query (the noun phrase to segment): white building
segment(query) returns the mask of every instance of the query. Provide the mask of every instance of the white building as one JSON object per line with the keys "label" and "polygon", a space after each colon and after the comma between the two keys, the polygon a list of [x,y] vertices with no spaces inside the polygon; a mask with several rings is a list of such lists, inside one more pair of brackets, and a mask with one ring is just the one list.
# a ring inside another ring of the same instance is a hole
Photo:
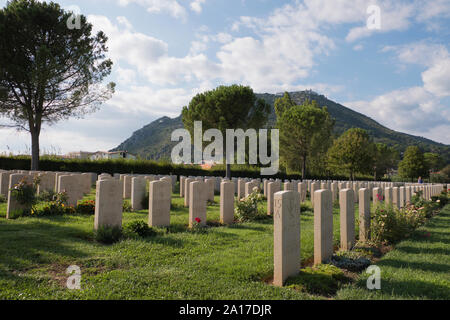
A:
{"label": "white building", "polygon": [[93,154],[88,158],[92,160],[111,159],[136,159],[136,157],[126,151],[116,151],[112,152],[102,151],[98,151]]}

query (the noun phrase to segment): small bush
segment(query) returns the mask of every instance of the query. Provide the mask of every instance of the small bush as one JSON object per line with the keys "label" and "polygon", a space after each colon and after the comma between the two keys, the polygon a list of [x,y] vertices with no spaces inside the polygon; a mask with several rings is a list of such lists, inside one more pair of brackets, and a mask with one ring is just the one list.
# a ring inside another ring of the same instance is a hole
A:
{"label": "small bush", "polygon": [[258,205],[263,202],[263,197],[258,191],[254,191],[249,195],[243,199],[236,201],[235,210],[235,217],[238,222],[242,222],[258,220],[266,218],[266,214],[260,210],[258,210]]}
{"label": "small bush", "polygon": [[96,241],[105,244],[112,244],[119,241],[122,237],[122,229],[119,227],[101,226],[96,230],[94,232],[94,237]]}
{"label": "small bush", "polygon": [[123,203],[123,212],[130,212],[134,211],[132,209],[130,200],[124,200]]}
{"label": "small bush", "polygon": [[95,213],[95,201],[93,200],[87,200],[80,202],[76,207],[75,209],[77,213],[88,215],[94,215]]}
{"label": "small bush", "polygon": [[7,202],[7,198],[2,194],[0,194],[0,203],[6,203]]}
{"label": "small bush", "polygon": [[39,193],[38,200],[42,202],[50,202],[55,201],[55,199],[57,195],[58,194],[53,191],[43,191]]}
{"label": "small bush", "polygon": [[371,260],[367,256],[367,255],[360,251],[356,250],[355,251],[342,251],[336,252],[333,256],[330,261],[331,264],[339,268],[344,269],[355,272],[360,272],[366,268],[371,265]]}
{"label": "small bush", "polygon": [[56,201],[52,201],[46,205],[41,209],[37,211],[36,211],[35,215],[38,216],[55,216],[67,214],[74,214],[75,212],[75,208],[70,206],[67,206],[63,203],[58,202]]}
{"label": "small bush", "polygon": [[378,206],[373,217],[372,230],[373,241],[378,244],[385,243],[395,243],[407,237],[419,226],[425,222],[426,218],[426,210],[423,208],[417,208],[414,206],[410,206],[400,210],[391,206],[385,208]]}
{"label": "small bush", "polygon": [[139,220],[141,221],[136,221],[130,222],[125,225],[123,229],[123,235],[126,237],[131,238],[148,237],[156,235],[156,232],[150,227],[148,225],[145,221]]}
{"label": "small bush", "polygon": [[38,199],[36,195],[37,190],[37,186],[39,183],[39,178],[35,178],[31,184],[24,177],[18,184],[14,185],[11,189],[11,194],[17,201],[19,203],[25,207],[23,211],[23,215],[27,216],[32,214],[34,210],[35,205],[38,203]]}

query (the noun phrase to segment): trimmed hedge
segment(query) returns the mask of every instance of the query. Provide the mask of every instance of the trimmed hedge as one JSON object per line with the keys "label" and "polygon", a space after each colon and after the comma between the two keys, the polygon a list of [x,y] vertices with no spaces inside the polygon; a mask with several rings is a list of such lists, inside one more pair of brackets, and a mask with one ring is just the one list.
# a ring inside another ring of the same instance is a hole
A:
{"label": "trimmed hedge", "polygon": [[[160,162],[149,160],[131,160],[125,159],[103,160],[65,159],[44,156],[40,158],[39,166],[40,170],[45,171],[80,172],[93,172],[98,174],[105,173],[113,174],[118,173],[145,174],[177,175],[190,176],[225,176],[225,165],[219,165],[209,170],[202,169],[199,165],[177,165],[167,162]],[[13,157],[0,156],[0,169],[9,170],[30,170],[31,160],[30,156],[11,156]],[[260,168],[256,166],[240,165],[232,165],[232,176],[237,177],[260,178]],[[307,179],[334,180],[348,180],[348,177],[338,175],[328,176],[308,176]],[[272,178],[301,180],[301,175],[297,174],[291,174],[279,173],[274,176],[269,176]],[[365,176],[359,176],[357,180],[371,180],[371,177]]]}

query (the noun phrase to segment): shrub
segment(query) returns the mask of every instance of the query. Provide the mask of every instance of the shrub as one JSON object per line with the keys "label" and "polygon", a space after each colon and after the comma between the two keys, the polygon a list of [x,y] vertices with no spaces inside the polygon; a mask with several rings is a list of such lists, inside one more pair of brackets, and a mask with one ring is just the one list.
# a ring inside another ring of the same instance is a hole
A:
{"label": "shrub", "polygon": [[48,202],[55,201],[56,196],[57,198],[57,193],[56,193],[53,191],[42,191],[38,196],[38,201],[44,202]]}
{"label": "shrub", "polygon": [[93,200],[87,200],[80,202],[76,207],[75,209],[77,213],[88,215],[94,215],[95,213],[95,201]]}
{"label": "shrub", "polygon": [[123,212],[132,212],[132,209],[130,200],[124,200],[123,203]]}
{"label": "shrub", "polygon": [[101,243],[108,244],[112,244],[119,241],[122,237],[122,229],[119,227],[101,226],[96,230],[94,232],[94,237],[96,241]]}
{"label": "shrub", "polygon": [[375,243],[380,244],[385,242],[390,243],[395,243],[406,237],[408,237],[417,227],[425,222],[426,216],[425,211],[421,208],[417,208],[414,206],[407,207],[402,210],[399,210],[390,206],[385,208],[378,206],[373,217],[372,230],[372,236]]}
{"label": "shrub", "polygon": [[23,215],[28,215],[32,214],[35,210],[34,209],[35,205],[38,203],[38,199],[36,195],[37,190],[37,186],[39,183],[39,179],[35,178],[32,183],[26,182],[28,181],[24,178],[11,189],[11,194],[17,201],[19,203],[25,207],[23,211]]}
{"label": "shrub", "polygon": [[368,255],[358,250],[353,250],[351,251],[339,251],[334,254],[330,261],[330,263],[339,268],[346,269],[350,271],[356,272],[360,272],[365,269],[371,264],[371,260],[366,256]]}
{"label": "shrub", "polygon": [[0,194],[0,203],[6,203],[7,201],[6,197],[2,194]]}
{"label": "shrub", "polygon": [[258,209],[258,205],[263,202],[263,196],[259,192],[255,190],[245,198],[240,200],[236,201],[235,210],[235,216],[237,221],[242,222],[257,220],[261,219],[266,218],[266,215]]}
{"label": "shrub", "polygon": [[124,236],[129,238],[148,237],[156,235],[156,232],[150,227],[148,225],[145,221],[139,220],[140,221],[136,221],[130,222],[126,224],[125,225],[123,229],[123,234]]}

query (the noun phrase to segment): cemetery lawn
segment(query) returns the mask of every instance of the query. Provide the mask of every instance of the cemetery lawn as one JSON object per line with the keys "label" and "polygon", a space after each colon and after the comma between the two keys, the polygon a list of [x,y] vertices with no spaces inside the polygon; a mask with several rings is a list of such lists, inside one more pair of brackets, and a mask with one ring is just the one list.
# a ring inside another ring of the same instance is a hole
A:
{"label": "cemetery lawn", "polygon": [[[273,276],[273,218],[255,222],[209,228],[206,233],[193,233],[186,230],[188,222],[188,209],[183,207],[183,199],[173,193],[170,230],[158,229],[158,236],[136,240],[125,240],[112,245],[104,245],[93,241],[94,216],[72,215],[34,218],[30,217],[9,220],[5,219],[6,205],[0,203],[0,299],[323,299],[327,297],[316,296],[287,288],[278,288],[263,282]],[[301,219],[302,262],[311,261],[313,256],[313,211],[304,209]],[[67,290],[66,285],[66,268],[71,265],[79,265],[82,275],[81,290]],[[219,197],[215,197],[216,204],[208,207],[208,224],[216,224],[219,219]],[[147,220],[148,212],[144,210],[136,213],[125,212],[123,218],[124,224],[134,220]],[[335,243],[339,241],[339,218],[337,208],[334,215]],[[95,192],[85,198],[94,199]]]}
{"label": "cemetery lawn", "polygon": [[362,273],[358,282],[337,292],[337,299],[441,299],[450,300],[450,205],[446,205],[439,214],[432,219],[424,226],[416,230],[412,237],[397,244],[394,250],[386,254],[377,264],[381,269],[381,290],[370,291],[365,288],[368,275]]}
{"label": "cemetery lawn", "polygon": [[[327,296],[315,295],[289,288],[278,288],[266,283],[273,276],[273,220],[269,218],[264,220],[227,226],[218,226],[219,214],[219,197],[215,198],[216,204],[208,206],[208,225],[215,225],[203,233],[194,233],[186,230],[188,222],[188,209],[183,207],[183,199],[173,193],[171,216],[171,227],[167,229],[157,229],[157,236],[142,239],[124,240],[112,245],[105,245],[95,242],[93,238],[94,216],[70,215],[50,217],[29,217],[6,221],[6,203],[0,205],[0,299],[241,299],[343,299],[414,298],[449,299],[450,286],[449,281],[450,205],[410,239],[399,244],[378,263],[382,269],[382,292],[369,292],[365,287],[365,276],[361,275],[358,282],[338,291],[337,296]],[[310,265],[313,257],[313,212],[309,203],[302,205],[301,224],[301,251],[302,265]],[[69,265],[79,265],[82,275],[81,290],[70,290],[66,288],[67,275],[65,271]],[[147,220],[147,210],[133,213],[124,212],[123,224],[136,220]],[[334,209],[333,222],[335,246],[339,243],[339,209]],[[359,208],[355,205],[356,235],[358,231],[357,214]],[[94,192],[84,198],[92,199],[96,196]],[[430,232],[430,238],[423,238],[424,232]]]}

